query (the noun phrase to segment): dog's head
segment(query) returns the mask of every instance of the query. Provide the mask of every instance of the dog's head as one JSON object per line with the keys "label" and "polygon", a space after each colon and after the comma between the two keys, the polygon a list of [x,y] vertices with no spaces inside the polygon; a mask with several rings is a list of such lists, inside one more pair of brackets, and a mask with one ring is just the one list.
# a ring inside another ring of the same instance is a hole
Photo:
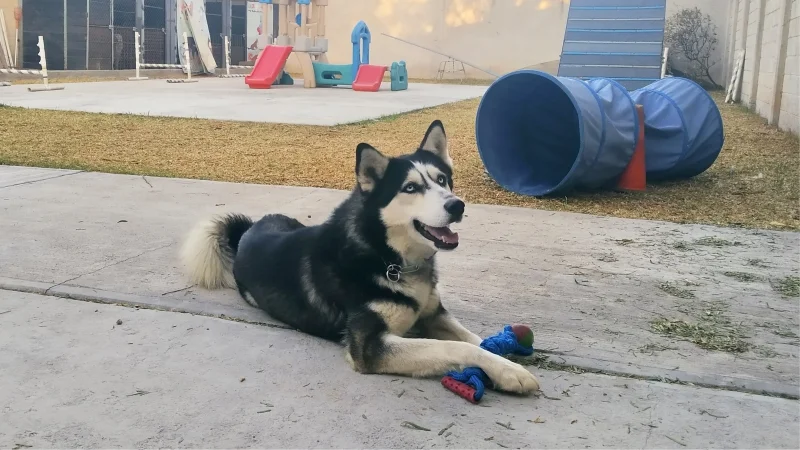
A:
{"label": "dog's head", "polygon": [[389,244],[402,254],[426,248],[433,251],[437,249],[452,250],[458,246],[458,234],[451,231],[449,227],[453,222],[461,222],[466,204],[453,193],[453,176],[452,161],[448,153],[448,142],[442,122],[436,119],[429,127],[416,151],[396,158],[389,158],[367,143],[359,144],[356,151],[356,172],[358,187],[364,196],[365,206],[378,209],[380,219],[388,230]]}

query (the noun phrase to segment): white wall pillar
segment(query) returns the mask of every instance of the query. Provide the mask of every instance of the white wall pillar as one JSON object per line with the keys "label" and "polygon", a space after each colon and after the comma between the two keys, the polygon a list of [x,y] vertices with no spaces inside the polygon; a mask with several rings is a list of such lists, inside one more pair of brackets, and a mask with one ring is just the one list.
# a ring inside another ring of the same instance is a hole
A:
{"label": "white wall pillar", "polygon": [[757,100],[758,91],[761,60],[761,51],[763,35],[766,4],[766,0],[757,0],[759,5],[759,16],[757,20],[757,31],[755,37],[754,51],[752,55],[746,55],[745,58],[751,58],[753,62],[752,71],[752,79],[750,87],[750,91],[748,101],[748,106],[751,108],[755,108]]}
{"label": "white wall pillar", "polygon": [[778,13],[779,20],[777,34],[778,38],[775,65],[772,76],[771,85],[774,86],[771,102],[771,106],[768,112],[767,116],[768,124],[777,125],[779,121],[783,94],[783,85],[786,67],[787,51],[789,36],[789,23],[791,16],[791,0],[784,0],[781,4]]}

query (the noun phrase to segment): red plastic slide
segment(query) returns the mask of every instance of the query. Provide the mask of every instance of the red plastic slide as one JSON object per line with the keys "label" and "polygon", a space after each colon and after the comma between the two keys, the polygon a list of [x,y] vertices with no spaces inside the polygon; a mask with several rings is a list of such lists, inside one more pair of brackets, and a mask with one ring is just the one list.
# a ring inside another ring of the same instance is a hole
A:
{"label": "red plastic slide", "polygon": [[381,66],[365,64],[360,65],[354,81],[352,84],[352,89],[356,91],[362,91],[375,92],[379,90],[385,73],[389,68],[386,66]]}
{"label": "red plastic slide", "polygon": [[286,62],[293,49],[291,46],[283,46],[269,45],[260,53],[255,63],[251,74],[245,77],[245,82],[250,88],[257,89],[269,89],[277,78],[281,75]]}

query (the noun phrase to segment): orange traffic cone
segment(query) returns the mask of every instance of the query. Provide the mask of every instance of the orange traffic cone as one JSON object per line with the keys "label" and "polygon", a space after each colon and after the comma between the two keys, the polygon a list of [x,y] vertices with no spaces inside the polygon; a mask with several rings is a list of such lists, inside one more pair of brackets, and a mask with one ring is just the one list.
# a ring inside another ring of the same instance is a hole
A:
{"label": "orange traffic cone", "polygon": [[617,189],[623,191],[644,191],[646,187],[645,141],[644,126],[644,115],[643,106],[636,104],[636,109],[639,120],[639,126],[637,144],[635,148],[634,153],[628,165],[620,177],[617,183]]}

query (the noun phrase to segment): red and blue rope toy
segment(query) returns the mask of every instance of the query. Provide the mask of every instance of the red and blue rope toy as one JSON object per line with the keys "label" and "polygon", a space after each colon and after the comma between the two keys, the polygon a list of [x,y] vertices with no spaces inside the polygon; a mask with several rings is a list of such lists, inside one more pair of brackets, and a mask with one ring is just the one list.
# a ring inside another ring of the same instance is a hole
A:
{"label": "red and blue rope toy", "polygon": [[[510,354],[525,356],[531,355],[534,351],[533,346],[534,336],[532,330],[524,325],[506,325],[502,331],[483,340],[479,347],[502,356]],[[492,383],[483,370],[477,367],[469,367],[461,371],[451,371],[446,374],[441,381],[442,385],[449,390],[471,402],[478,404],[485,392],[485,386]]]}

